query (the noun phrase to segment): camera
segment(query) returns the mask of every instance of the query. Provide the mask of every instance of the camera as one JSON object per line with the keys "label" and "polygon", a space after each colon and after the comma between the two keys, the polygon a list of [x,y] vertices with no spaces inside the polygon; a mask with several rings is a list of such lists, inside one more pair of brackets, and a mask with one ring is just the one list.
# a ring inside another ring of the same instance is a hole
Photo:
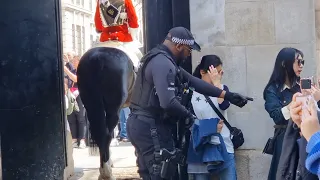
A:
{"label": "camera", "polygon": [[311,78],[303,78],[305,79],[301,79],[301,84],[300,82],[301,89],[311,89],[312,83],[312,82]]}

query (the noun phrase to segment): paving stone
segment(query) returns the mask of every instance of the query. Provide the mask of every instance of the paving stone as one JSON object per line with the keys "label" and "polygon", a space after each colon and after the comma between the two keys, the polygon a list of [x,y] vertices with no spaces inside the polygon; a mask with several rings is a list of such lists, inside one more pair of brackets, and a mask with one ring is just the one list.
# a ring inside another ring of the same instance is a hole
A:
{"label": "paving stone", "polygon": [[[129,179],[131,180],[135,179],[139,179],[139,175],[137,173],[136,161],[136,157],[134,153],[134,149],[131,143],[121,143],[117,146],[111,147],[111,151],[112,155],[111,156],[113,163],[113,175],[119,180]],[[75,171],[75,175],[68,180],[97,180],[99,175],[99,166],[100,162],[99,160],[99,156],[93,156],[89,155],[89,148],[83,149],[79,149],[75,148],[73,152]]]}

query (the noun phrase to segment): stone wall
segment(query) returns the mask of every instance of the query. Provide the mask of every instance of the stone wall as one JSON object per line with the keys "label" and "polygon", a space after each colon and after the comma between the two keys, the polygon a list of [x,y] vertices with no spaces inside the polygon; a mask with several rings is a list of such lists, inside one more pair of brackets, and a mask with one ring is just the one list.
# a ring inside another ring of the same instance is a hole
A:
{"label": "stone wall", "polygon": [[[193,68],[199,63],[201,56],[208,54],[214,54],[219,55],[222,59],[224,64],[225,74],[223,78],[223,83],[229,86],[232,91],[241,93],[249,96],[254,97],[254,102],[241,109],[233,106],[229,111],[228,115],[230,123],[242,129],[246,140],[240,151],[237,152],[237,159],[239,180],[257,180],[266,179],[267,174],[270,162],[270,157],[266,155],[262,155],[261,151],[269,137],[273,135],[273,122],[264,109],[264,101],[262,95],[263,90],[271,74],[277,54],[282,47],[295,47],[303,51],[305,55],[306,64],[302,76],[311,76],[317,74],[317,65],[316,50],[320,53],[320,46],[316,46],[316,33],[315,23],[317,19],[317,37],[320,38],[320,17],[315,19],[315,4],[314,0],[210,0],[204,1],[194,0],[190,0],[191,31],[195,36],[202,48],[202,53],[193,52]],[[320,16],[320,11],[316,11],[317,15]]]}
{"label": "stone wall", "polygon": [[[320,1],[318,0],[314,0],[315,2],[315,25],[316,29],[315,27],[316,39],[316,57],[318,61],[320,58]],[[317,67],[317,74],[319,78],[320,76],[320,68],[318,65]]]}

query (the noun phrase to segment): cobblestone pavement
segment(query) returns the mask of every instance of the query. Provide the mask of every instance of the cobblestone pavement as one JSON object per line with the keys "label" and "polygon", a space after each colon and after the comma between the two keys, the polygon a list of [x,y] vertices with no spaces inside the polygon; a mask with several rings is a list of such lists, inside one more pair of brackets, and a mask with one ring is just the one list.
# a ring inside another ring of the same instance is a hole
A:
{"label": "cobblestone pavement", "polygon": [[[139,179],[138,177],[136,163],[136,159],[133,146],[129,143],[120,143],[120,144],[111,148],[111,157],[113,161],[113,173],[117,180],[132,179]],[[75,171],[75,175],[69,180],[98,180],[99,172],[98,166],[100,165],[99,156],[89,156],[89,148],[83,149],[79,149],[75,148],[73,152]]]}

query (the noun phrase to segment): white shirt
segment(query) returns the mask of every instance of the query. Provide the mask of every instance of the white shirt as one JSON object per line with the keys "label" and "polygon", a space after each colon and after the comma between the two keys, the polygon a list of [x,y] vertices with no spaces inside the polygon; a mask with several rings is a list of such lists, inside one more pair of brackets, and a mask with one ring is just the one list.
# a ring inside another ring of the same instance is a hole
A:
{"label": "white shirt", "polygon": [[[191,100],[195,114],[199,120],[203,119],[218,118],[220,118],[219,117],[212,108],[209,103],[206,102],[206,100],[205,96],[196,92],[193,92],[193,95]],[[230,132],[227,126],[225,125],[224,125],[220,133],[223,138],[226,148],[228,153],[234,153],[234,148],[232,142],[230,138]],[[228,121],[227,112],[226,110],[221,110],[218,103],[218,98],[214,97],[210,97],[211,100],[217,108],[225,118]]]}
{"label": "white shirt", "polygon": [[[289,108],[288,104],[287,106],[283,107],[281,110],[282,113],[285,119],[285,120],[289,120],[291,117],[289,109]],[[290,87],[285,84],[281,91],[281,92],[285,90],[286,89],[290,89]]]}

